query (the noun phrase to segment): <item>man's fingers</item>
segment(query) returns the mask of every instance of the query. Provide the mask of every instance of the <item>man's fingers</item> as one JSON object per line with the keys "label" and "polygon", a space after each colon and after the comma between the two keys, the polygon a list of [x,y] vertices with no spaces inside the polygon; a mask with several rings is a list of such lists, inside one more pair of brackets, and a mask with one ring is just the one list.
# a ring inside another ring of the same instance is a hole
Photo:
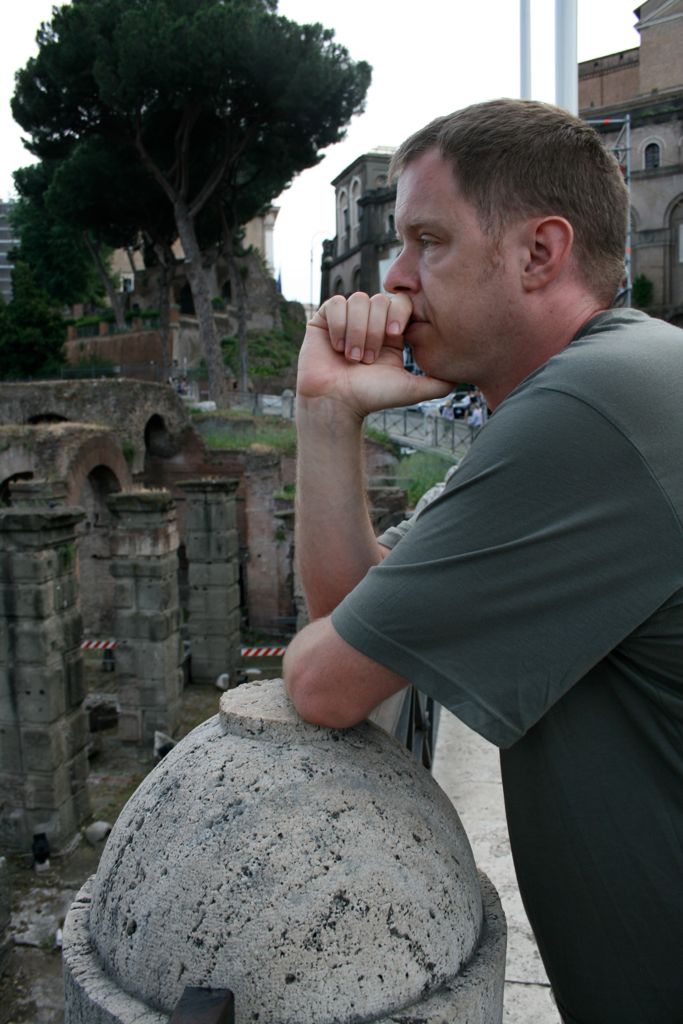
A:
{"label": "man's fingers", "polygon": [[344,351],[347,323],[347,303],[343,296],[333,296],[325,302],[316,315],[320,318],[324,318],[329,335],[331,344],[334,350],[340,352]]}
{"label": "man's fingers", "polygon": [[363,360],[368,365],[375,361],[384,343],[387,332],[387,313],[390,307],[389,295],[376,294],[370,301],[366,342]]}
{"label": "man's fingers", "polygon": [[404,294],[392,295],[377,294],[370,298],[366,293],[356,292],[347,299],[341,296],[334,296],[327,300],[310,320],[310,324],[327,330],[332,348],[339,353],[343,352],[347,360],[369,364],[374,362],[387,338],[399,338],[403,333],[412,311],[412,301]]}
{"label": "man's fingers", "polygon": [[368,294],[361,292],[356,292],[350,296],[347,302],[347,315],[345,349],[345,355],[348,361],[361,362],[364,355],[367,338],[368,322],[370,307],[370,300]]}
{"label": "man's fingers", "polygon": [[386,317],[387,323],[386,333],[390,337],[395,337],[403,334],[407,325],[413,310],[412,302],[408,295],[401,293],[396,293],[389,296],[389,306]]}

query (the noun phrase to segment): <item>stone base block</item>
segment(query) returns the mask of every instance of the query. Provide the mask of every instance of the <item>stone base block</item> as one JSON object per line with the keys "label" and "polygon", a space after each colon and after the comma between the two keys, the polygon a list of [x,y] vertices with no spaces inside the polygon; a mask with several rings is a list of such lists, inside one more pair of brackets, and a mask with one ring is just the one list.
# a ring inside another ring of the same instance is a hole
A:
{"label": "stone base block", "polygon": [[[374,1024],[445,1024],[457,1022],[472,1024],[502,1024],[506,934],[506,922],[497,892],[486,876],[479,873],[484,911],[484,925],[479,946],[467,966],[455,979],[419,1002],[394,1012],[388,1017],[374,1018]],[[92,878],[82,888],[71,907],[64,926],[65,1024],[168,1024],[168,1015],[152,1008],[125,992],[103,970],[90,935],[89,924]],[[225,979],[225,987],[230,987],[232,979]],[[236,1006],[237,1020],[241,1010]]]}

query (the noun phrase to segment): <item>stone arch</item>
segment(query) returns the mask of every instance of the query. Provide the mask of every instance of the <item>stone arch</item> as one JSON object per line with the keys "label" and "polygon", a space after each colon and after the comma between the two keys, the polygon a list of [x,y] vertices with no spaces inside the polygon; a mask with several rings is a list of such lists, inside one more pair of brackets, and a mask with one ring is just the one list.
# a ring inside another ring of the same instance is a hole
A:
{"label": "stone arch", "polygon": [[671,243],[668,247],[669,260],[668,275],[668,285],[669,291],[668,300],[671,305],[678,306],[683,305],[683,195],[679,194],[669,206],[666,223],[669,229]]}
{"label": "stone arch", "polygon": [[348,247],[349,233],[350,228],[349,219],[349,207],[347,190],[344,187],[339,193],[337,207],[337,235],[341,252]]}
{"label": "stone arch", "polygon": [[67,468],[66,474],[69,505],[80,505],[83,492],[89,476],[94,469],[101,466],[107,468],[117,480],[119,490],[129,490],[132,486],[132,478],[129,468],[118,443],[112,435],[104,433],[90,438],[83,443],[75,454]]}
{"label": "stone arch", "polygon": [[351,289],[352,293],[355,292],[360,291],[361,287],[361,271],[359,266],[353,269],[352,278],[352,285]]}
{"label": "stone arch", "polygon": [[344,283],[342,277],[337,277],[334,284],[333,293],[335,295],[344,295]]}

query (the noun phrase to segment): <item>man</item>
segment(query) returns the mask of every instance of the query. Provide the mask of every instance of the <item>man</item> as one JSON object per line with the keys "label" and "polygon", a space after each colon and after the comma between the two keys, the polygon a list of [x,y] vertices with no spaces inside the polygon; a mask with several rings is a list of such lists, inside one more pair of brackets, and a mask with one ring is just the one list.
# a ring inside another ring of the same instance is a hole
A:
{"label": "man", "polygon": [[[590,127],[558,109],[530,102],[496,100],[435,121],[403,144],[393,162],[398,175],[396,223],[404,245],[385,282],[390,295],[330,299],[312,319],[301,349],[297,400],[299,437],[298,542],[302,578],[313,621],[293,641],[285,660],[285,681],[303,717],[331,728],[352,725],[408,682],[422,688],[500,748],[508,825],[521,892],[565,1023],[575,1024],[679,1024],[683,1019],[683,527],[683,334],[677,329],[632,310],[609,310],[623,274],[627,195],[619,169]],[[493,414],[441,495],[408,524],[375,539],[365,506],[361,462],[361,424],[367,412],[444,395],[463,379],[479,386]],[[402,369],[403,342],[409,343],[426,376],[411,376]]]}

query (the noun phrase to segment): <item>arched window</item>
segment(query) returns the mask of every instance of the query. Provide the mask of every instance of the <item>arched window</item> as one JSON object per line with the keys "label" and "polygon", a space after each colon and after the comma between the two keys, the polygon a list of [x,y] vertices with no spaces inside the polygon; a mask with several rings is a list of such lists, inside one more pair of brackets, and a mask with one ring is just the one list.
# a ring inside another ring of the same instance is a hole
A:
{"label": "arched window", "polygon": [[360,268],[354,268],[352,279],[352,292],[356,292],[360,290]]}
{"label": "arched window", "polygon": [[659,168],[661,164],[661,150],[659,144],[655,142],[651,142],[645,147],[644,154],[644,164],[645,170],[653,170]]}
{"label": "arched window", "polygon": [[390,236],[394,237],[396,232],[395,231],[395,223],[394,214],[389,213],[387,220],[387,231]]}
{"label": "arched window", "polygon": [[342,278],[337,278],[334,285],[334,295],[344,295],[344,287]]}

